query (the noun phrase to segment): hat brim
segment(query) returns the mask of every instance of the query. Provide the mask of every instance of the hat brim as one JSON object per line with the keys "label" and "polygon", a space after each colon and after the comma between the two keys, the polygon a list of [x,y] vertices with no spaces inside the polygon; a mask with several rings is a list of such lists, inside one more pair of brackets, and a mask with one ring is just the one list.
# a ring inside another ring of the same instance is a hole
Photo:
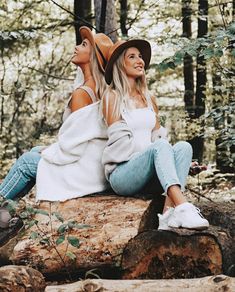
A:
{"label": "hat brim", "polygon": [[99,67],[100,68],[102,72],[104,72],[103,63],[102,57],[100,55],[97,48],[95,41],[94,36],[92,32],[88,27],[84,26],[82,26],[79,30],[81,37],[82,40],[87,39],[89,40],[92,46],[95,51],[95,54],[98,61]]}
{"label": "hat brim", "polygon": [[132,47],[138,48],[140,52],[145,63],[145,70],[148,69],[151,57],[151,48],[150,43],[144,40],[134,39],[130,40],[123,43],[115,49],[110,58],[105,69],[105,80],[107,84],[111,84],[113,77],[113,65],[114,63],[125,49]]}

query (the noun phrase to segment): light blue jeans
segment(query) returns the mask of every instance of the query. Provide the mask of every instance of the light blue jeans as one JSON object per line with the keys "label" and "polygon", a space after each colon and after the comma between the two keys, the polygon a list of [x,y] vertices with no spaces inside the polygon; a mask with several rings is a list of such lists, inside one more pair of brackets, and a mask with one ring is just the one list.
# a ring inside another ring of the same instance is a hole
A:
{"label": "light blue jeans", "polygon": [[185,187],[187,177],[192,159],[192,148],[190,144],[182,141],[177,143],[173,146],[164,139],[158,139],[145,150],[137,154],[129,161],[119,164],[111,174],[109,178],[110,185],[117,194],[127,196],[135,195],[143,189],[154,176],[157,176],[164,191],[166,192],[169,187],[173,185],[179,185],[183,192]]}
{"label": "light blue jeans", "polygon": [[38,146],[33,148],[29,151],[20,156],[11,168],[9,172],[3,181],[0,186],[0,194],[7,199],[14,199],[22,196],[28,193],[35,184],[36,179],[37,167],[41,156],[39,152],[42,147]]}

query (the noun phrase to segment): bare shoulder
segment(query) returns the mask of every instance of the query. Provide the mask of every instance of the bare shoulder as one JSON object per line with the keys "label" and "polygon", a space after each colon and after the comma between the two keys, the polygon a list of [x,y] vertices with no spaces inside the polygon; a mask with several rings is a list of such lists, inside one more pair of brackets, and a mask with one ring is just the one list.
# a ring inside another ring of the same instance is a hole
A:
{"label": "bare shoulder", "polygon": [[72,94],[71,100],[70,101],[69,106],[72,112],[77,110],[90,104],[92,104],[92,100],[88,93],[85,90],[78,88]]}

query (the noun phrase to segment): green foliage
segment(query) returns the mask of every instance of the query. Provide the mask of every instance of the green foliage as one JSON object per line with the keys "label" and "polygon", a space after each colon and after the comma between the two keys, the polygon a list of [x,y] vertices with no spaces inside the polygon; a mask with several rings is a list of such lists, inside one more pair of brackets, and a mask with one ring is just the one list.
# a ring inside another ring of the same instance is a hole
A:
{"label": "green foliage", "polygon": [[[229,49],[229,45],[235,41],[235,32],[234,34],[235,22],[228,27],[228,28],[224,29],[220,29],[207,36],[206,38],[199,38],[191,40],[184,38],[180,39],[179,42],[180,49],[176,51],[176,53],[172,56],[163,60],[163,61],[158,64],[152,64],[151,67],[156,69],[162,72],[168,69],[174,69],[183,63],[185,54],[187,54],[193,57],[198,56],[196,55],[203,56],[207,61],[219,58],[223,56],[234,55],[235,48]],[[235,76],[235,72],[230,72],[234,74]]]}
{"label": "green foliage", "polygon": [[74,261],[75,259],[76,261],[76,255],[72,252],[71,251],[67,251],[66,254],[67,257]]}
{"label": "green foliage", "polygon": [[63,234],[59,236],[56,240],[56,245],[58,245],[64,242],[65,238],[65,235]]}
{"label": "green foliage", "polygon": [[63,217],[59,214],[61,213],[55,212],[53,212],[52,215],[54,215],[59,221],[63,223],[64,221]]}
{"label": "green foliage", "polygon": [[[69,245],[76,248],[80,248],[80,243],[79,239],[72,234],[74,230],[78,229],[82,229],[92,227],[89,225],[84,224],[80,224],[75,220],[71,220],[65,221],[62,215],[58,212],[48,212],[42,209],[39,209],[32,206],[26,206],[22,209],[17,210],[19,204],[15,201],[7,200],[8,204],[7,203],[8,208],[12,208],[24,221],[25,228],[28,229],[34,228],[30,234],[29,238],[42,245],[46,248],[54,249],[58,256],[58,260],[60,261],[70,277],[70,275],[65,258],[66,257],[73,261],[76,260],[76,256],[71,250],[67,250]],[[42,227],[39,223],[34,217],[38,214],[45,216],[48,220]],[[56,219],[61,223],[58,228],[56,233],[53,227],[53,219]],[[66,244],[66,248],[63,255],[57,247],[62,244]],[[0,197],[0,204],[7,201]]]}
{"label": "green foliage", "polygon": [[[71,91],[74,69],[68,65],[75,42],[75,36],[72,16],[49,1],[43,0],[20,0],[18,1],[4,1],[1,5],[0,22],[1,26],[0,35],[0,137],[0,177],[4,177],[11,165],[19,155],[36,145],[47,145],[53,142],[61,123],[61,116],[67,99]],[[135,38],[145,38],[151,42],[152,50],[152,66],[149,76],[151,86],[156,97],[171,97],[183,100],[182,64],[185,53],[192,55],[195,60],[198,53],[207,60],[208,68],[208,79],[210,83],[214,69],[222,79],[221,85],[208,84],[206,91],[207,98],[206,105],[208,112],[215,107],[229,105],[234,88],[234,69],[233,65],[235,53],[234,44],[234,23],[227,25],[232,20],[232,2],[222,3],[212,0],[209,4],[209,33],[207,38],[196,39],[198,14],[198,1],[191,1],[192,7],[193,37],[189,40],[182,37],[182,2],[165,0],[151,1],[134,0],[129,2],[128,21],[127,25],[129,36]],[[74,1],[61,1],[58,3],[73,12]],[[179,127],[179,136],[185,136],[184,127]],[[195,123],[189,128],[198,133]],[[170,131],[175,132],[175,124]],[[222,27],[213,31],[213,27]],[[214,93],[215,88],[219,93]],[[230,127],[224,121],[226,127]]]}
{"label": "green foliage", "polygon": [[68,236],[67,239],[69,243],[70,244],[75,247],[79,247],[80,243],[79,244],[79,239],[77,239],[77,238],[72,236]]}

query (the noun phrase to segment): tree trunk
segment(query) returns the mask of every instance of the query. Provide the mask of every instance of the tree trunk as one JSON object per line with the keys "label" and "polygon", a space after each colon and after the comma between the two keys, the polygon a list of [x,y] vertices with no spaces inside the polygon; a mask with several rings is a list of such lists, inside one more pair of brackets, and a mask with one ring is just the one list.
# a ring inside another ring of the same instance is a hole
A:
{"label": "tree trunk", "polygon": [[[91,0],[74,0],[74,15],[75,26],[76,40],[76,44],[80,44],[81,42],[81,38],[79,33],[79,29],[80,27],[85,25],[88,26],[87,22],[90,23],[91,23]],[[86,23],[82,22],[82,19],[86,21]]]}
{"label": "tree trunk", "polygon": [[120,24],[121,28],[122,36],[127,37],[128,35],[128,31],[126,27],[126,23],[128,14],[128,9],[127,0],[119,0],[120,4]]}
{"label": "tree trunk", "polygon": [[[196,79],[196,89],[195,106],[195,110],[194,117],[197,118],[205,113],[205,101],[206,97],[204,92],[206,89],[206,84],[207,80],[206,75],[206,62],[203,56],[200,56],[200,47],[199,49],[199,53],[197,56]],[[198,38],[205,37],[208,31],[208,18],[207,20],[208,12],[208,0],[199,0],[199,4],[198,29]],[[203,135],[204,133],[204,123],[202,120],[201,131],[200,136],[194,137],[190,142],[193,148],[193,158],[197,160],[201,164],[203,157],[204,139]]]}
{"label": "tree trunk", "polygon": [[[162,202],[157,199],[150,202],[141,199],[120,197],[107,195],[101,195],[70,200],[63,202],[41,202],[39,208],[48,211],[50,215],[37,214],[35,218],[38,222],[39,230],[36,225],[27,230],[24,235],[18,238],[18,242],[8,250],[7,256],[4,252],[4,245],[0,251],[0,258],[10,257],[9,260],[15,264],[23,264],[32,265],[42,272],[45,276],[51,279],[60,278],[66,278],[68,274],[83,277],[87,271],[95,268],[98,275],[103,278],[121,278],[130,279],[137,278],[141,279],[201,277],[221,273],[229,275],[235,275],[235,252],[234,242],[235,218],[231,217],[231,212],[235,209],[235,204],[208,204],[201,206],[202,211],[209,220],[212,226],[207,230],[202,232],[182,230],[164,231],[158,231],[158,219],[157,214],[162,211]],[[69,234],[65,234],[65,240],[57,245],[43,243],[41,235],[33,240],[32,233],[41,230],[53,241],[57,241],[61,235],[58,231],[62,224],[52,212],[58,212],[64,220],[63,224],[75,220],[80,224],[86,224],[83,227],[69,231]],[[67,235],[78,238],[80,242],[79,248],[68,244]],[[73,258],[66,255],[73,254]]]}
{"label": "tree trunk", "polygon": [[173,292],[197,292],[204,291],[208,292],[223,291],[235,291],[235,279],[222,275],[217,275],[217,276],[198,278],[200,279],[184,279],[164,280],[166,279],[158,280],[114,280],[92,279],[88,279],[84,281],[79,281],[71,284],[67,284],[55,286],[47,286],[45,292],[58,292],[56,291],[65,292],[92,291],[127,292],[127,291],[142,292]]}
{"label": "tree trunk", "polygon": [[104,0],[94,0],[96,26],[99,31],[104,33],[108,35],[115,43],[117,39],[117,30],[116,32],[117,26],[116,13],[115,0],[108,0],[110,1]]}
{"label": "tree trunk", "polygon": [[0,268],[0,291],[23,292],[41,292],[45,291],[46,284],[43,275],[39,272],[30,267],[24,266],[20,266],[8,265],[10,266],[5,266]]}
{"label": "tree trunk", "polygon": [[[29,238],[32,232],[39,232],[36,226],[29,229],[13,249],[10,255],[10,260],[18,264],[29,263],[38,269],[44,274],[51,277],[57,276],[66,277],[66,270],[73,274],[74,272],[82,274],[90,269],[97,268],[99,273],[104,276],[114,277],[119,274],[121,252],[129,240],[137,234],[145,212],[151,202],[140,199],[106,195],[94,196],[84,197],[63,202],[41,202],[39,208],[48,211],[50,215],[54,212],[60,213],[65,222],[76,220],[80,224],[86,224],[87,227],[71,230],[70,234],[66,234],[66,239],[68,235],[78,238],[80,242],[79,248],[67,244],[67,239],[62,243],[56,246],[57,250],[64,260],[62,261],[52,244],[48,245],[40,243],[41,236],[33,240]],[[37,214],[35,219],[38,220],[40,230],[44,230],[47,235],[56,242],[60,235],[57,231],[61,223],[55,216],[49,217],[41,214]],[[75,260],[65,255],[69,252],[75,254]],[[5,257],[3,253],[0,253],[0,258]]]}
{"label": "tree trunk", "polygon": [[211,224],[208,230],[202,231],[191,231],[184,229],[176,229],[169,231],[147,230],[140,233],[129,241],[123,253],[122,259],[123,279],[160,279],[187,278],[202,277],[214,274],[224,273],[230,276],[235,276],[235,248],[234,244],[235,238],[235,218],[231,217],[231,211],[235,206],[235,204],[222,204],[219,206],[214,203],[201,206],[202,212]]}
{"label": "tree trunk", "polygon": [[[183,66],[184,81],[185,91],[184,96],[185,108],[191,117],[193,113],[194,95],[194,86],[193,65],[193,59],[190,55],[186,54],[185,53],[184,60],[184,68]],[[191,0],[182,0],[182,12],[183,22],[182,20],[183,28],[183,34],[182,36],[190,39],[192,35],[191,24],[191,18],[192,10],[190,6],[191,4]]]}
{"label": "tree trunk", "polygon": [[[206,88],[206,84],[207,80],[206,75],[206,62],[203,56],[200,56],[200,54],[198,54],[197,59],[197,76],[196,91],[196,95],[195,106],[196,104],[195,112],[195,116],[198,117],[205,113],[205,99],[206,97],[204,92]],[[201,38],[206,36],[208,31],[208,1],[206,0],[199,0],[199,7],[198,28],[198,38]]]}

